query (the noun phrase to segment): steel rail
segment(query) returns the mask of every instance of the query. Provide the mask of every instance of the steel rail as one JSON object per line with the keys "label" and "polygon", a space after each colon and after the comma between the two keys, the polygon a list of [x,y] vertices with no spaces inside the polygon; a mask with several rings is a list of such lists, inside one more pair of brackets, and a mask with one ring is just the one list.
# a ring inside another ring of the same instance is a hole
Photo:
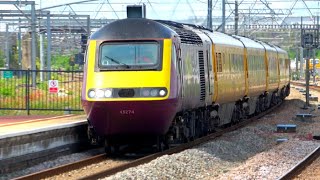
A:
{"label": "steel rail", "polygon": [[[301,86],[305,87],[307,85],[304,83],[296,82],[292,82],[291,80],[290,84],[296,86]],[[312,85],[311,86],[310,84],[309,89],[314,90],[320,92],[320,86]]]}
{"label": "steel rail", "polygon": [[54,176],[66,172],[81,168],[89,165],[101,162],[107,159],[107,157],[105,154],[101,154],[83,160],[72,163],[71,163],[53,168],[52,168],[42,171],[24,176],[22,176],[14,179],[19,180],[27,180],[42,179]]}
{"label": "steel rail", "polygon": [[279,180],[288,180],[292,179],[297,176],[305,169],[312,164],[313,161],[320,157],[320,146],[318,146],[315,150],[306,156],[306,157],[293,167],[281,177],[280,176]]}
{"label": "steel rail", "polygon": [[[82,180],[87,180],[103,178],[125,170],[129,168],[138,166],[139,165],[147,163],[155,159],[164,155],[169,155],[180,152],[198,145],[203,144],[227,133],[243,127],[257,120],[262,117],[271,112],[283,103],[277,105],[249,119],[243,121],[239,123],[213,133],[195,140],[164,151],[149,155],[136,160],[113,167],[82,178]],[[79,169],[85,166],[100,162],[107,159],[107,156],[104,154],[102,154],[97,156],[80,161],[57,167],[58,168],[53,168],[39,172],[17,178],[17,179],[22,180],[26,180],[41,179],[50,177],[67,172],[77,169]]]}

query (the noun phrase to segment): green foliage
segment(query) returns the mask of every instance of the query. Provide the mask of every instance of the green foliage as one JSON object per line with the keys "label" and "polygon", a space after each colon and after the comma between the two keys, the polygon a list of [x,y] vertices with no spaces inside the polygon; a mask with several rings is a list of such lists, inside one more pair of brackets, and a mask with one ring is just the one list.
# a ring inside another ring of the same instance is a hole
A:
{"label": "green foliage", "polygon": [[72,55],[53,55],[52,58],[52,69],[57,69],[70,71],[73,70],[79,70],[79,66],[77,63],[74,67],[70,66],[70,60],[71,56],[74,56]]}
{"label": "green foliage", "polygon": [[291,59],[295,59],[296,57],[296,51],[291,49],[288,51],[289,58]]}
{"label": "green foliage", "polygon": [[26,83],[25,82],[25,78],[18,79],[14,77],[12,78],[7,79],[5,78],[1,78],[0,81],[0,98],[5,97],[11,97],[18,96],[24,94],[24,91],[20,91],[17,86],[17,85]]}
{"label": "green foliage", "polygon": [[320,50],[318,49],[317,48],[315,55],[316,53],[316,58],[320,59]]}
{"label": "green foliage", "polygon": [[0,67],[4,67],[5,63],[5,57],[4,53],[0,48]]}
{"label": "green foliage", "polygon": [[68,67],[69,65],[69,59],[70,57],[66,55],[53,55],[52,58],[52,67],[53,69],[64,68],[64,69]]}
{"label": "green foliage", "polygon": [[48,81],[44,81],[42,82],[41,82],[38,84],[37,85],[38,88],[44,91],[47,91],[48,89]]}
{"label": "green foliage", "polygon": [[0,96],[8,96],[10,97],[14,96],[14,90],[12,88],[8,87],[2,87],[4,88],[0,88]]}
{"label": "green foliage", "polygon": [[11,47],[10,59],[10,63],[9,67],[12,69],[19,69],[19,65],[18,60],[19,56],[17,48],[18,47],[14,45],[12,46]]}

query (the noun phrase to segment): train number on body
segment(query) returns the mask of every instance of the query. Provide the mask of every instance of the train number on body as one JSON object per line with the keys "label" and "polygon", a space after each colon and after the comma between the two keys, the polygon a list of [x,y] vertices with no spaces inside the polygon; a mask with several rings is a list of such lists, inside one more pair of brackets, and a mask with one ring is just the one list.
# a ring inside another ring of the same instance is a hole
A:
{"label": "train number on body", "polygon": [[134,114],[134,110],[120,110],[120,114],[125,115],[129,115]]}

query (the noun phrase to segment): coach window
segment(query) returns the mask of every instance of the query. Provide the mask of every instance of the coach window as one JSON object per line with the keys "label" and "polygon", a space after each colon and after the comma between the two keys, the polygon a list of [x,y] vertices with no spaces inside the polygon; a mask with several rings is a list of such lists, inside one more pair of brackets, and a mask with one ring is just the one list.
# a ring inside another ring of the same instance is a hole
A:
{"label": "coach window", "polygon": [[217,67],[217,72],[222,72],[222,57],[221,53],[216,53]]}

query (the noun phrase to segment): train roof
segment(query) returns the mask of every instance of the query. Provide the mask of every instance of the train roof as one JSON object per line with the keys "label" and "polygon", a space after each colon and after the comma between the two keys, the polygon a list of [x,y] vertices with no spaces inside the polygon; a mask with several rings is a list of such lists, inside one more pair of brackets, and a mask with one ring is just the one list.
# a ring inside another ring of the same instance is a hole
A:
{"label": "train roof", "polygon": [[211,38],[214,44],[232,46],[244,48],[243,43],[247,48],[265,49],[269,51],[284,53],[286,54],[286,51],[276,46],[270,45],[266,43],[261,41],[257,41],[250,39],[246,37],[233,35],[233,36],[224,33],[213,31],[202,26],[180,23],[172,21],[157,20],[153,20],[142,18],[128,18],[126,19],[122,19],[111,23],[104,26],[97,31],[91,35],[90,40],[123,40],[140,39],[171,38],[178,33],[182,43],[191,44],[197,44],[201,45],[202,41],[199,35],[198,36],[199,31],[204,32]]}
{"label": "train roof", "polygon": [[261,41],[258,41],[259,43],[263,45],[266,49],[266,50],[276,52],[278,51],[273,47],[275,46],[273,46]]}
{"label": "train roof", "polygon": [[155,21],[143,18],[127,18],[129,19],[124,19],[116,21],[104,26],[97,31],[91,35],[90,39],[93,40],[117,40],[122,39],[120,40],[127,39],[143,39],[166,38],[170,38],[176,33],[169,28]]}
{"label": "train roof", "polygon": [[278,52],[283,54],[287,54],[287,52],[279,47],[274,45],[272,46],[277,49]]}
{"label": "train roof", "polygon": [[181,43],[188,44],[193,44],[202,45],[202,40],[198,34],[196,33],[194,29],[201,29],[200,26],[193,25],[180,23],[172,21],[159,20],[155,20],[155,21],[165,25],[177,33],[181,41]]}
{"label": "train roof", "polygon": [[249,38],[242,36],[234,35],[232,36],[241,40],[239,41],[242,41],[248,49],[249,48],[260,49],[264,50],[264,46],[262,45],[258,42]]}
{"label": "train roof", "polygon": [[209,36],[212,40],[214,44],[227,45],[240,47],[244,47],[242,43],[237,39],[231,36],[220,32],[215,31],[211,33],[208,33]]}

